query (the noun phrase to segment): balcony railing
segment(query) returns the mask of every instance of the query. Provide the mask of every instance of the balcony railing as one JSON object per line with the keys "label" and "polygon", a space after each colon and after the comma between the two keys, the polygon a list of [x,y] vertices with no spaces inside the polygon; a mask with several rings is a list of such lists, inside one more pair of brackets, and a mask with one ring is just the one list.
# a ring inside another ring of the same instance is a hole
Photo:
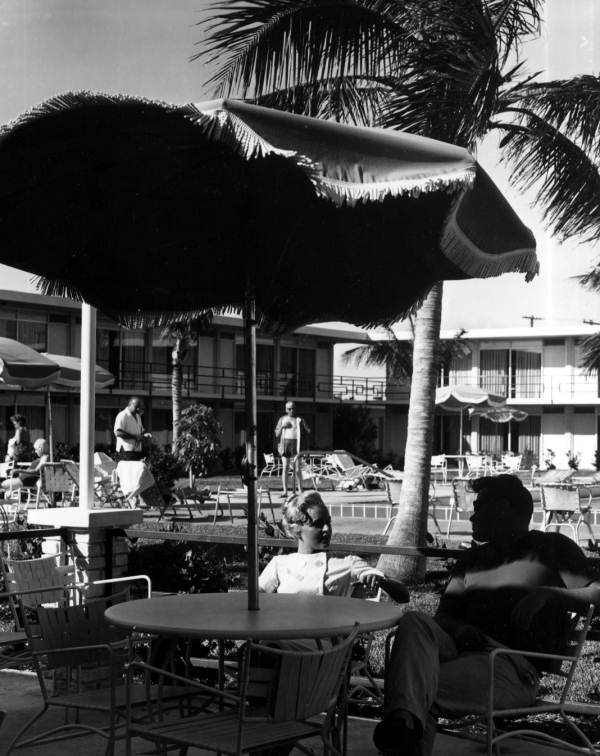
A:
{"label": "balcony railing", "polygon": [[495,374],[488,372],[483,376],[476,377],[470,374],[459,380],[451,381],[465,385],[476,385],[488,391],[504,396],[509,400],[535,400],[551,403],[562,403],[575,401],[586,402],[600,399],[600,386],[598,374],[587,375],[583,369],[566,367],[530,372],[524,375],[518,375],[509,376],[499,372]]}
{"label": "balcony railing", "polygon": [[[314,375],[257,371],[257,396],[280,398],[294,397],[321,400],[341,400],[361,402],[381,402],[388,401],[407,402],[409,394],[408,386],[400,387],[386,386],[386,380],[363,377],[319,374]],[[184,366],[182,373],[182,393],[184,397],[202,396],[227,399],[242,398],[245,392],[245,378],[243,370],[202,366],[196,367]],[[157,394],[171,393],[171,371],[162,363],[130,363],[117,374],[113,388],[134,392]]]}

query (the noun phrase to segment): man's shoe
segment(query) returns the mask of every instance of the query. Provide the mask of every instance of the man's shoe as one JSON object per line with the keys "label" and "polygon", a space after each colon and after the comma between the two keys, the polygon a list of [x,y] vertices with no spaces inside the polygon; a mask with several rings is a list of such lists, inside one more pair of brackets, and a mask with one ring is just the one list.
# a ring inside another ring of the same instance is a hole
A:
{"label": "man's shoe", "polygon": [[385,756],[418,756],[420,736],[418,731],[413,727],[409,727],[408,722],[412,721],[411,715],[403,712],[394,712],[376,725],[373,735],[373,741],[379,752]]}

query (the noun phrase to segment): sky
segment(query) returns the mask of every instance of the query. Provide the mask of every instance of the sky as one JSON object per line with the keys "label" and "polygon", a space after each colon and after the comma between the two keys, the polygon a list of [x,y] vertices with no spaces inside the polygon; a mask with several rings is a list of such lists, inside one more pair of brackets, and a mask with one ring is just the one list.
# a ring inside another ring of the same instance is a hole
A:
{"label": "sky", "polygon": [[[200,63],[188,60],[202,46],[203,32],[196,24],[205,17],[207,0],[0,0],[0,123],[6,122],[41,101],[60,92],[85,89],[134,94],[174,102],[200,101],[212,97],[206,82],[211,72]],[[497,166],[497,144],[489,139],[478,152],[478,158],[537,237],[542,274],[532,283],[526,284],[522,276],[511,274],[483,281],[448,282],[445,286],[443,327],[449,329],[476,327],[524,326],[523,315],[533,314],[544,319],[543,325],[578,325],[584,317],[600,321],[600,297],[584,292],[575,278],[587,270],[598,255],[598,249],[572,242],[561,246],[545,234],[538,211],[530,209],[529,200],[510,189],[505,171]],[[600,71],[600,47],[597,0],[548,0],[543,39],[528,44],[524,51],[528,71],[546,70],[548,79]],[[0,265],[0,288],[35,291],[29,275]]]}

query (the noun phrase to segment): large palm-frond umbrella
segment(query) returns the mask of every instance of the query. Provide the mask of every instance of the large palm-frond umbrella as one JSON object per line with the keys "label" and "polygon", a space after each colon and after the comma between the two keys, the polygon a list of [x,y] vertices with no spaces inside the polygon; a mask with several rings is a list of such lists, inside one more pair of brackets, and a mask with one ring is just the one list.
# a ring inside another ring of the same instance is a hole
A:
{"label": "large palm-frond umbrella", "polygon": [[535,241],[486,174],[466,150],[410,134],[340,125],[232,101],[174,106],[127,97],[81,94],[56,97],[0,131],[0,260],[40,275],[45,292],[79,297],[128,324],[163,323],[219,305],[245,308],[249,540],[249,606],[256,608],[256,447],[255,330],[257,318],[285,331],[309,322],[341,320],[361,325],[392,323],[416,304],[436,280],[522,271],[529,276],[536,273]]}

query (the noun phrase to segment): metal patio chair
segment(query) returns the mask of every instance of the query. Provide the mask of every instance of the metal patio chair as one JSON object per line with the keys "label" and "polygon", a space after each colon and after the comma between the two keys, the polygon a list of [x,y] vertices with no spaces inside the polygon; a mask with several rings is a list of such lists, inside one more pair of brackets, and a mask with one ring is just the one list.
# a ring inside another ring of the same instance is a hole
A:
{"label": "metal patio chair", "polygon": [[448,517],[448,521],[446,535],[446,539],[450,536],[452,521],[457,515],[458,512],[467,512],[469,515],[473,513],[473,505],[477,495],[470,489],[471,483],[471,478],[456,478],[452,480],[452,496],[450,499],[450,511]]}
{"label": "metal patio chair", "polygon": [[280,458],[276,457],[274,453],[263,453],[265,464],[260,473],[259,478],[266,477],[279,476],[282,471],[282,464]]}
{"label": "metal patio chair", "polygon": [[[246,487],[233,489],[222,486],[218,486],[213,517],[213,524],[216,523],[217,516],[224,516],[224,511],[222,503],[222,498],[227,504],[229,516],[232,523],[234,522],[232,504],[237,502],[242,504],[242,509],[246,512],[247,499],[248,495]],[[259,487],[257,490],[257,518],[259,518],[262,510],[264,500],[271,513],[272,521],[275,525],[276,521],[270,489]]]}
{"label": "metal patio chair", "polygon": [[544,512],[544,522],[543,529],[544,533],[553,527],[558,532],[562,526],[571,529],[575,543],[579,543],[579,530],[582,525],[587,528],[591,542],[595,545],[596,539],[589,518],[591,511],[592,493],[588,486],[568,484],[549,484],[540,486],[542,508]]}
{"label": "metal patio chair", "polygon": [[[387,522],[381,535],[386,535],[397,516],[397,512],[399,503],[402,484],[402,480],[392,480],[386,479],[385,484],[388,502],[389,512]],[[433,521],[437,529],[438,534],[442,535],[442,531],[437,518],[436,505],[437,501],[435,485],[431,479],[429,486],[429,498],[428,515]]]}
{"label": "metal patio chair", "polygon": [[443,453],[439,455],[433,455],[431,458],[431,472],[432,480],[434,475],[439,474],[443,483],[447,483],[447,462],[446,457]]}
{"label": "metal patio chair", "polygon": [[78,486],[78,475],[76,479],[68,470],[64,462],[57,462],[55,463],[47,463],[40,468],[40,483],[37,493],[35,504],[35,508],[42,506],[54,506],[57,502],[57,498],[60,497],[60,506],[70,506],[75,503]]}
{"label": "metal patio chair", "polygon": [[[178,719],[166,716],[150,724],[134,722],[128,708],[127,737],[127,753],[131,755],[131,738],[136,737],[153,742],[160,748],[177,747],[183,753],[190,747],[236,756],[246,753],[295,743],[308,738],[320,737],[326,753],[342,756],[345,707],[342,692],[346,683],[351,651],[359,625],[345,639],[330,648],[312,651],[290,651],[248,642],[244,648],[239,695],[209,687],[200,683],[191,683],[195,688],[232,708]],[[139,661],[129,665],[128,686],[136,672],[157,671]],[[185,678],[165,673],[164,677],[179,683],[188,682]]]}

